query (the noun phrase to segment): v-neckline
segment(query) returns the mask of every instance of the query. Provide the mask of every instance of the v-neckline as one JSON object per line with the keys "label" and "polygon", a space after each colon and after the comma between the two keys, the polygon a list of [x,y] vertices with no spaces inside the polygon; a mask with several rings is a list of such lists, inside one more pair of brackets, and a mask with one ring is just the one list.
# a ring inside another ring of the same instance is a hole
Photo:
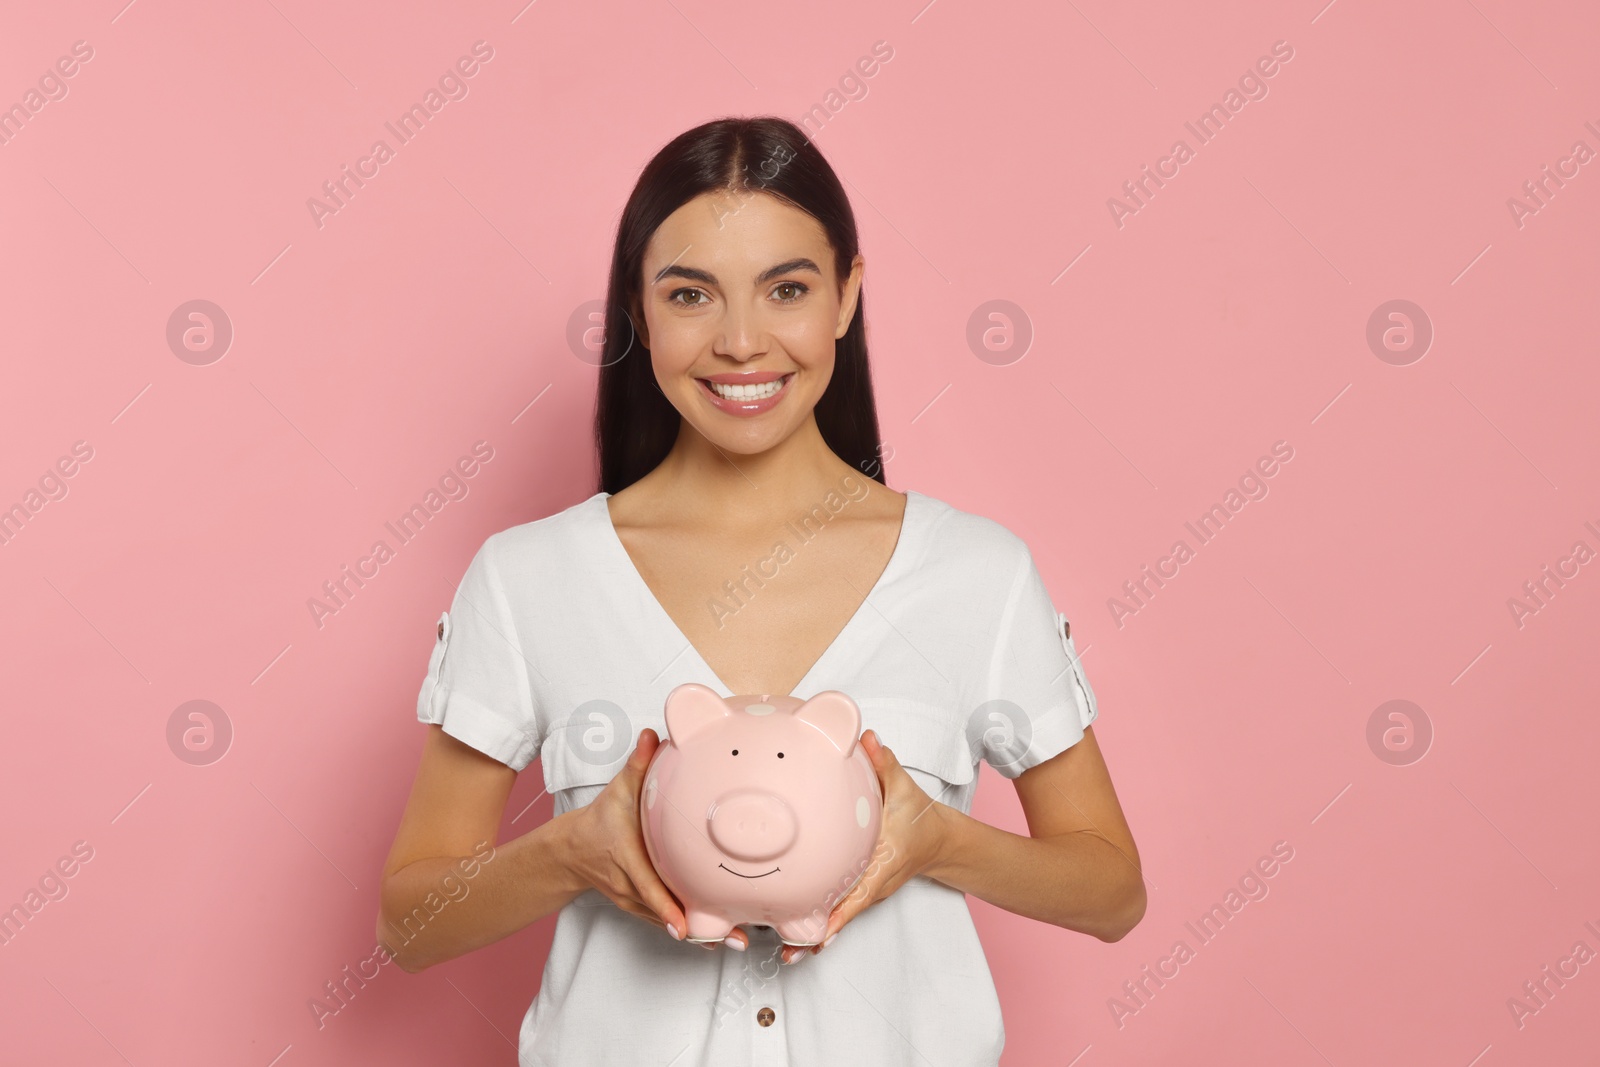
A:
{"label": "v-neckline", "polygon": [[[919,528],[916,524],[921,515],[921,505],[915,499],[921,495],[914,490],[906,489],[906,499],[897,540],[885,565],[870,589],[832,641],[816,658],[787,695],[794,695],[803,691],[812,678],[858,625],[871,600],[896,575],[911,551],[911,544]],[[602,491],[592,497],[609,551],[613,551],[638,590],[653,608],[659,624],[684,647],[677,655],[687,651],[695,658],[700,669],[728,696],[740,695],[716,674],[703,655],[666,610],[647,583],[622,541],[611,518],[607,501],[612,494]]]}

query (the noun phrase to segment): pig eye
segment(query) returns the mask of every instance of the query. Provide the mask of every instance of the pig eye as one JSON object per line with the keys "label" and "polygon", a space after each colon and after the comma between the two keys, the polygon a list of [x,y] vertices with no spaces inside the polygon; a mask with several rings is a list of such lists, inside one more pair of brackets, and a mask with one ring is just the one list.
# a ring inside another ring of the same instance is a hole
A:
{"label": "pig eye", "polygon": [[738,755],[738,751],[739,750],[736,749],[732,750],[732,755],[736,756]]}
{"label": "pig eye", "polygon": [[777,753],[779,759],[784,758],[784,753],[782,752]]}

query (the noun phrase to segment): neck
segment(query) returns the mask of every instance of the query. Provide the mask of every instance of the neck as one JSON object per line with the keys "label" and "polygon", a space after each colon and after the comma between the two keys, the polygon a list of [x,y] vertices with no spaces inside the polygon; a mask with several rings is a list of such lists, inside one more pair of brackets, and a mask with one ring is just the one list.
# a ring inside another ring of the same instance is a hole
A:
{"label": "neck", "polygon": [[824,441],[813,415],[779,444],[761,453],[743,454],[721,449],[703,436],[685,420],[666,459],[636,484],[650,499],[652,511],[663,517],[690,512],[702,520],[768,525],[817,506],[831,493],[855,502],[884,487],[840,459]]}

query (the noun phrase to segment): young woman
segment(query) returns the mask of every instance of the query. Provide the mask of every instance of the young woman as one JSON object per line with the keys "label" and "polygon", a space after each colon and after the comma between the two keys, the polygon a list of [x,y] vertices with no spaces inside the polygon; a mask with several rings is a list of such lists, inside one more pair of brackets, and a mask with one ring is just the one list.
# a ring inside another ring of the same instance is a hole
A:
{"label": "young woman", "polygon": [[[1147,904],[1138,855],[1090,726],[1098,712],[1063,615],[1055,611],[1026,545],[1003,526],[919,493],[886,488],[868,366],[860,254],[853,214],[836,175],[793,123],[760,117],[714,121],[676,137],[646,166],[621,216],[610,278],[596,415],[600,491],[565,511],[490,535],[473,559],[438,630],[417,713],[430,726],[415,784],[384,872],[377,936],[402,969],[412,973],[503,938],[560,909],[540,989],[520,1028],[523,1065],[997,1064],[1004,1038],[1000,1003],[963,894],[1043,922],[1115,942],[1139,922]],[[847,692],[863,709],[863,744],[885,789],[882,837],[866,877],[830,912],[825,941],[811,948],[785,947],[768,927],[739,927],[723,946],[683,941],[684,911],[649,864],[636,815],[643,773],[663,734],[665,695],[688,680],[730,695]],[[1015,783],[1031,836],[1000,831],[968,816],[981,758]],[[555,805],[552,819],[496,845],[514,776],[537,756]]]}

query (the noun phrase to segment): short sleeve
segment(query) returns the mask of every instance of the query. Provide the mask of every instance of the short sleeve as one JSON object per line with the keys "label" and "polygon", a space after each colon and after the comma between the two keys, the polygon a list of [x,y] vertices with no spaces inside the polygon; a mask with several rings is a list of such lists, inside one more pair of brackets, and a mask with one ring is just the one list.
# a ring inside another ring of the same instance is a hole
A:
{"label": "short sleeve", "polygon": [[419,722],[442,725],[444,732],[520,772],[537,754],[540,741],[534,712],[525,657],[494,559],[495,539],[491,536],[474,555],[459,585],[449,610],[439,616],[427,672],[418,696],[417,715]]}
{"label": "short sleeve", "polygon": [[1097,702],[1079,660],[1066,615],[1056,610],[1028,549],[1024,545],[999,622],[990,667],[988,718],[1004,723],[1003,740],[982,746],[981,756],[1003,776],[1013,778],[1076,744],[1097,717]]}

